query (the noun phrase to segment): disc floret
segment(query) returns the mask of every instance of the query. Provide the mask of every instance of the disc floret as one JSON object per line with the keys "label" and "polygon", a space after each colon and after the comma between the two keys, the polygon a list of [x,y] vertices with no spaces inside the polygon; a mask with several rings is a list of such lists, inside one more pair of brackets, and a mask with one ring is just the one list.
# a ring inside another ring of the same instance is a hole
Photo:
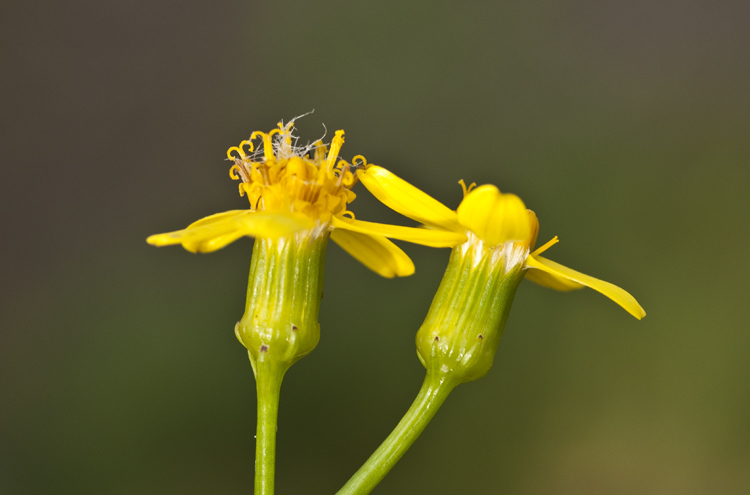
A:
{"label": "disc floret", "polygon": [[294,120],[285,125],[280,121],[278,128],[266,133],[257,130],[246,140],[228,150],[227,155],[235,163],[230,169],[230,177],[240,181],[239,190],[241,196],[247,196],[252,211],[281,212],[298,212],[321,224],[329,224],[333,215],[355,217],[346,207],[357,197],[350,189],[357,183],[356,169],[367,163],[361,154],[354,158],[355,163],[359,160],[359,164],[350,164],[338,156],[344,141],[344,130],[337,130],[329,148],[320,140],[305,146],[297,146],[298,137],[294,135]]}

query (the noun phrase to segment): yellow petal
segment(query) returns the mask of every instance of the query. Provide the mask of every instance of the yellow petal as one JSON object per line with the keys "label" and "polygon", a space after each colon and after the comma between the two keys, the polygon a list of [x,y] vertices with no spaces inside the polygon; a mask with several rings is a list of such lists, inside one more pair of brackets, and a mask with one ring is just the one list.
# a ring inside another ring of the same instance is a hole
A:
{"label": "yellow petal", "polygon": [[585,286],[561,276],[537,269],[530,269],[526,271],[525,278],[542,286],[559,291],[569,291],[583,288]]}
{"label": "yellow petal", "polygon": [[200,219],[190,224],[186,229],[203,226],[220,221],[220,220],[224,220],[244,214],[250,210],[244,209],[238,210],[232,210],[224,212],[213,214],[206,217]]}
{"label": "yellow petal", "polygon": [[372,270],[384,277],[388,278],[408,276],[414,273],[415,269],[413,262],[401,249],[384,237],[380,236],[375,236],[342,229],[334,229],[330,238],[356,259]]}
{"label": "yellow petal", "polygon": [[180,244],[187,250],[191,252],[212,252],[225,246],[243,236],[264,237],[275,238],[290,234],[296,231],[310,228],[315,225],[312,220],[300,213],[277,213],[255,212],[248,210],[234,210],[211,215],[193,223],[185,229],[178,231],[150,236],[147,240],[148,243],[157,246]]}
{"label": "yellow petal", "polygon": [[491,245],[498,245],[508,241],[514,241],[529,242],[532,235],[532,219],[522,200],[518,196],[511,194],[502,194],[494,185],[488,184],[472,190],[461,203],[457,211],[460,224],[473,232],[481,239]]}
{"label": "yellow petal", "polygon": [[196,252],[201,251],[201,245],[213,239],[237,232],[238,228],[236,222],[237,217],[245,214],[248,210],[235,210],[212,215],[199,220],[193,223],[185,229],[178,231],[161,234],[153,235],[146,239],[148,243],[157,246],[161,246],[177,244],[182,244],[184,248],[191,252]]}
{"label": "yellow petal", "polygon": [[276,238],[288,235],[298,231],[310,229],[314,227],[316,223],[308,216],[298,212],[257,212],[247,211],[245,215],[239,216],[234,219],[240,230],[246,235],[253,237],[257,237]]}
{"label": "yellow petal", "polygon": [[526,267],[532,269],[540,270],[553,276],[557,279],[561,278],[579,284],[589,287],[603,294],[621,306],[632,315],[638,319],[643,318],[646,314],[644,310],[630,294],[624,290],[614,285],[576,271],[540,256],[529,256],[526,261]]}
{"label": "yellow petal", "polygon": [[222,248],[244,236],[244,233],[240,231],[230,232],[230,233],[201,242],[196,246],[194,251],[191,249],[187,249],[190,251],[195,252],[197,251],[205,253],[212,252]]}
{"label": "yellow petal", "polygon": [[531,209],[527,210],[529,216],[530,234],[527,243],[530,250],[534,249],[538,237],[539,229],[539,223],[538,219],[536,215]]}
{"label": "yellow petal", "polygon": [[415,228],[375,223],[356,220],[343,219],[339,217],[333,217],[333,227],[360,233],[387,237],[432,247],[452,247],[466,241],[467,237],[462,233],[422,228]]}
{"label": "yellow petal", "polygon": [[357,171],[357,176],[362,183],[378,200],[399,213],[424,224],[453,231],[459,230],[457,216],[455,212],[419,189],[410,184],[384,168],[372,165]]}

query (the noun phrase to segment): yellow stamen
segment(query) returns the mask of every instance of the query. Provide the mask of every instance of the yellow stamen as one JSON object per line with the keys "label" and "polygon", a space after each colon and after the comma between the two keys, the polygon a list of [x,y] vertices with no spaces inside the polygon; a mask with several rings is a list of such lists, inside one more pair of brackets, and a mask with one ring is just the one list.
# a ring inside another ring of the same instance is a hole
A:
{"label": "yellow stamen", "polygon": [[263,135],[264,155],[266,162],[275,161],[275,156],[273,152],[273,147],[272,136],[275,134],[280,132],[277,128],[266,134]]}
{"label": "yellow stamen", "polygon": [[327,170],[333,170],[333,165],[344,142],[344,137],[343,139],[344,131],[342,130],[337,130],[331,144],[331,148],[328,154],[326,163],[325,168]]}
{"label": "yellow stamen", "polygon": [[540,247],[530,254],[530,256],[536,256],[542,253],[548,249],[555,244],[559,242],[559,240],[558,236],[555,236],[555,237]]}
{"label": "yellow stamen", "polygon": [[461,185],[463,192],[464,199],[471,191],[475,186],[476,188],[476,184],[477,183],[473,182],[467,187],[463,179],[462,179],[457,182]]}
{"label": "yellow stamen", "polygon": [[348,210],[345,210],[341,215],[342,217],[345,216],[351,219],[352,220],[356,220],[354,213]]}
{"label": "yellow stamen", "polygon": [[236,172],[240,172],[240,168],[238,164],[234,164],[229,170],[230,179],[237,180],[240,178],[236,173]]}

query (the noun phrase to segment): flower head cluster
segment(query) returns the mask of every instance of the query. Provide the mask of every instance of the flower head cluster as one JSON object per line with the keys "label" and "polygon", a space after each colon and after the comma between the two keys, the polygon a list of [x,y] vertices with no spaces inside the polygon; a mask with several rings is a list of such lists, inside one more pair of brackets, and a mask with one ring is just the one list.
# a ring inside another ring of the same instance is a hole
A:
{"label": "flower head cluster", "polygon": [[[329,147],[320,140],[299,147],[293,120],[267,133],[256,131],[246,140],[228,150],[227,155],[234,163],[230,169],[230,177],[240,181],[239,192],[249,200],[249,209],[229,211],[208,216],[193,223],[183,230],[151,236],[146,241],[157,246],[180,244],[190,252],[209,252],[219,249],[244,236],[273,239],[288,237],[297,241],[314,236],[328,236],[350,254],[374,271],[385,277],[406,276],[414,273],[414,265],[407,255],[387,238],[436,247],[456,247],[480,257],[489,251],[496,262],[502,261],[506,273],[520,264],[526,278],[544,286],[563,291],[590,287],[609,297],[638,319],[646,314],[630,294],[618,287],[563,266],[539,255],[558,241],[557,237],[533,251],[539,228],[537,217],[517,195],[501,193],[494,185],[463,186],[464,199],[455,211],[382,167],[370,164],[359,154],[349,163],[338,156],[344,143],[344,130],[337,130]],[[389,225],[357,220],[347,206],[357,197],[351,188],[359,181],[382,202],[394,210],[422,224],[422,228]]]}

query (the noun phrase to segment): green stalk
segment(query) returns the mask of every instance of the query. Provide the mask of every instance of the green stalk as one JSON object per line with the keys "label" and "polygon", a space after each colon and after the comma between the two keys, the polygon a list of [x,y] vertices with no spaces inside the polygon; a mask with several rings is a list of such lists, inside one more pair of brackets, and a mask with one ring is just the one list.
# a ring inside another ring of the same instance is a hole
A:
{"label": "green stalk", "polygon": [[358,471],[352,477],[336,495],[362,495],[370,493],[405,453],[419,436],[436,413],[457,383],[438,373],[432,373],[428,370],[423,384],[414,402],[394,430]]}
{"label": "green stalk", "polygon": [[281,385],[284,371],[267,361],[258,361],[256,367],[257,413],[256,447],[255,466],[255,495],[273,495],[274,490],[276,439],[278,411]]}

